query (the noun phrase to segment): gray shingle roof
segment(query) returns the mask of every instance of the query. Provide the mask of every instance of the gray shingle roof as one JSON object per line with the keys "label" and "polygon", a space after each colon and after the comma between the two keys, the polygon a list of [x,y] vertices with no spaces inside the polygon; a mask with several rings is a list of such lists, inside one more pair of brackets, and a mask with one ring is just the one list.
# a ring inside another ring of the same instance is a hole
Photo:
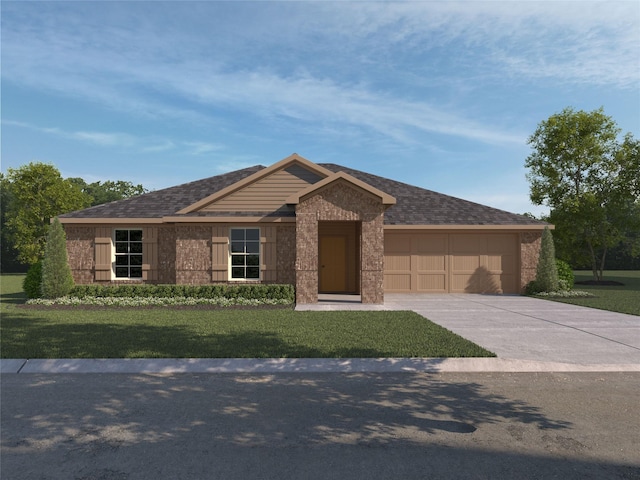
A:
{"label": "gray shingle roof", "polygon": [[[385,225],[512,225],[516,226],[541,225],[545,223],[530,218],[389,179],[334,164],[323,163],[317,164],[333,172],[342,171],[396,198],[397,203],[389,208],[385,213]],[[259,165],[152,192],[132,198],[109,203],[62,215],[61,218],[73,219],[102,218],[161,218],[165,216],[176,216],[176,212],[243,179],[266,167]],[[206,215],[219,217],[230,216],[292,216],[294,212],[255,212],[219,212]],[[193,213],[186,216],[203,216],[203,214]]]}

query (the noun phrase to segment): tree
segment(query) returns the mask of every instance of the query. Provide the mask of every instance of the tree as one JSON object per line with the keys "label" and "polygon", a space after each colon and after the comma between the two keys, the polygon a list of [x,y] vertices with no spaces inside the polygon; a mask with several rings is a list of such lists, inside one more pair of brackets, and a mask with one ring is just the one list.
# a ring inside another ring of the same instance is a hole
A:
{"label": "tree", "polygon": [[530,181],[530,197],[533,204],[551,206],[549,220],[556,225],[555,236],[560,257],[570,261],[580,260],[589,262],[596,280],[601,281],[608,249],[617,245],[640,230],[640,218],[635,218],[634,213],[640,194],[640,144],[629,134],[619,141],[620,130],[615,122],[600,109],[590,112],[576,111],[569,107],[540,123],[528,142],[534,151],[526,160],[525,165],[530,169],[526,178]]}
{"label": "tree", "polygon": [[48,230],[42,264],[42,277],[41,290],[43,298],[55,299],[66,295],[70,292],[74,285],[72,274],[68,262],[68,258],[66,246],[66,236],[63,228],[58,218],[56,217]]}
{"label": "tree", "polygon": [[112,181],[108,180],[100,183],[100,181],[88,184],[81,178],[70,178],[69,180],[81,190],[92,198],[91,202],[91,206],[98,205],[131,197],[143,194],[149,191],[140,184],[136,185],[129,181]]}
{"label": "tree", "polygon": [[541,241],[541,247],[536,272],[536,287],[541,292],[555,292],[559,289],[558,275],[553,237],[548,227],[545,227]]}
{"label": "tree", "polygon": [[52,218],[62,214],[89,206],[90,198],[70,182],[62,178],[59,172],[53,165],[37,162],[22,166],[16,169],[9,168],[7,178],[10,183],[8,187],[12,202],[7,206],[5,227],[7,231],[9,239],[18,253],[18,259],[23,263],[32,264],[41,259],[43,255],[46,235]]}

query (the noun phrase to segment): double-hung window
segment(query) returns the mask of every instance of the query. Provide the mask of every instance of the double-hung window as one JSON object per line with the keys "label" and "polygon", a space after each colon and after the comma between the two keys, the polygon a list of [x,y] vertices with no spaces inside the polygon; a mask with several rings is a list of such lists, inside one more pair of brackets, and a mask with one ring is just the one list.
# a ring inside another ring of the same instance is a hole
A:
{"label": "double-hung window", "polygon": [[136,229],[117,229],[114,234],[115,244],[115,275],[116,279],[142,279],[143,250],[142,235],[142,230]]}
{"label": "double-hung window", "polygon": [[232,228],[230,233],[231,237],[230,247],[231,275],[232,280],[260,280],[260,232],[259,228]]}

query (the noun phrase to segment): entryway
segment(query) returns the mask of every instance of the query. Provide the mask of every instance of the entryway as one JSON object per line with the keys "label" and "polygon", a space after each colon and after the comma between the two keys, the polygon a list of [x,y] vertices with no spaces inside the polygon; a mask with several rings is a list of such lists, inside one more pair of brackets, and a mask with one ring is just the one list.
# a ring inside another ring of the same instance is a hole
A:
{"label": "entryway", "polygon": [[359,222],[337,221],[320,221],[318,227],[318,292],[322,294],[359,294],[360,282],[359,274],[360,228]]}

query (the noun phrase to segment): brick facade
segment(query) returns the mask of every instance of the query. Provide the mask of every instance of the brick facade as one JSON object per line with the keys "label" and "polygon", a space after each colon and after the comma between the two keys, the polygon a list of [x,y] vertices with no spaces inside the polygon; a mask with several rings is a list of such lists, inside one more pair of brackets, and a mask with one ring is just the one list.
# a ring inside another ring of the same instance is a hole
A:
{"label": "brick facade", "polygon": [[541,245],[542,231],[537,231],[533,232],[520,232],[520,285],[521,291],[523,294],[527,284],[535,279],[538,260]]}
{"label": "brick facade", "polygon": [[383,260],[384,238],[383,224],[384,218],[384,206],[379,199],[344,181],[336,181],[301,201],[296,208],[296,303],[316,303],[318,298],[318,221],[354,221],[361,222],[362,239],[361,254],[361,298],[363,303],[384,303],[383,282]]}

